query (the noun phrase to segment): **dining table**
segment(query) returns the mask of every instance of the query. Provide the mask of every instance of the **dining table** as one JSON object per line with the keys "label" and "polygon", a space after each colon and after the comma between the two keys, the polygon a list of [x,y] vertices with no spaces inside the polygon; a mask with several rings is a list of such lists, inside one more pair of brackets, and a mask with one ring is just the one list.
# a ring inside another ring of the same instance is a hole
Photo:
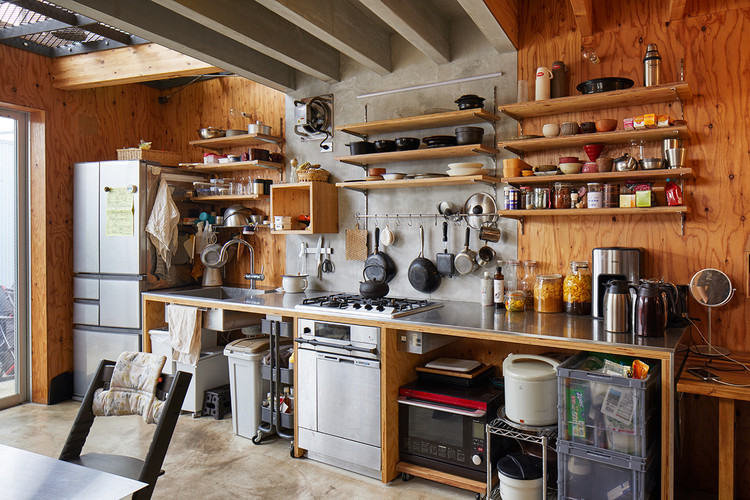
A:
{"label": "dining table", "polygon": [[90,468],[9,446],[0,444],[0,499],[27,500],[37,500],[98,499],[102,500],[123,498],[147,486],[147,483]]}

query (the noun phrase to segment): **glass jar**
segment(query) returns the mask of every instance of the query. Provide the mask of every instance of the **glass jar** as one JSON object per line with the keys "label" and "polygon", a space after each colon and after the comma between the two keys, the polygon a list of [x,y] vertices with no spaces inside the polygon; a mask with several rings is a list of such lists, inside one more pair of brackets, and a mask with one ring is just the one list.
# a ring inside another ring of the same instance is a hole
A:
{"label": "glass jar", "polygon": [[504,209],[509,210],[514,210],[519,209],[520,200],[520,189],[510,186],[504,188]]}
{"label": "glass jar", "polygon": [[615,208],[619,207],[620,187],[618,184],[603,184],[603,202],[602,206],[605,208]]}
{"label": "glass jar", "polygon": [[535,283],[537,262],[534,260],[523,260],[524,276],[519,287],[523,290],[525,298],[525,307],[530,310],[534,308],[533,301],[533,292]]}
{"label": "glass jar", "polygon": [[528,186],[524,186],[520,188],[521,192],[521,203],[518,204],[524,209],[534,209],[534,195],[532,187]]}
{"label": "glass jar", "polygon": [[505,281],[504,279],[505,290],[509,291],[513,291],[521,289],[519,275],[521,265],[518,260],[507,260],[503,266]]}
{"label": "glass jar", "polygon": [[554,185],[554,192],[553,205],[555,209],[562,209],[571,208],[571,194],[572,184],[563,182],[556,182]]}
{"label": "glass jar", "polygon": [[550,207],[550,188],[546,187],[535,187],[534,190],[534,209],[546,209]]}
{"label": "glass jar", "polygon": [[587,261],[572,261],[570,264],[570,270],[563,283],[563,299],[565,310],[568,314],[583,315],[587,315],[591,313],[592,292],[592,278]]}
{"label": "glass jar", "polygon": [[587,183],[587,208],[602,208],[602,202],[601,183]]}
{"label": "glass jar", "polygon": [[548,275],[537,275],[534,290],[534,310],[538,312],[547,313],[555,313],[563,311],[563,282],[562,275],[558,274],[550,274]]}
{"label": "glass jar", "polygon": [[517,290],[512,291],[507,291],[505,294],[505,305],[506,311],[511,312],[519,312],[524,311],[525,304],[525,300],[523,291]]}

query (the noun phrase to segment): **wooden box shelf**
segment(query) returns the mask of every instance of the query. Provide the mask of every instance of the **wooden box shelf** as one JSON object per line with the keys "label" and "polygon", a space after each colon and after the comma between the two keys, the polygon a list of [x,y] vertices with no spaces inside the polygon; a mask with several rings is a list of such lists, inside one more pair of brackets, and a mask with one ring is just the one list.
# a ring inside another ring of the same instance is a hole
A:
{"label": "wooden box shelf", "polygon": [[[270,221],[272,225],[276,216],[291,216],[293,223],[293,229],[280,231],[271,230],[271,234],[303,234],[338,233],[338,192],[335,185],[321,182],[303,182],[301,183],[275,184],[271,185],[271,216]],[[305,228],[296,219],[301,215],[310,215],[310,224]]]}
{"label": "wooden box shelf", "polygon": [[637,106],[654,103],[674,101],[687,101],[693,97],[688,82],[677,82],[649,87],[638,87],[622,90],[592,94],[579,95],[559,98],[502,105],[497,108],[500,112],[518,120],[526,118],[559,114],[570,112],[584,112],[621,106]]}
{"label": "wooden box shelf", "polygon": [[192,145],[216,151],[220,151],[231,148],[260,144],[282,144],[284,140],[280,137],[254,133],[255,134],[245,134],[228,137],[224,137],[209,139],[195,140],[188,143]]}
{"label": "wooden box shelf", "polygon": [[395,162],[438,159],[460,157],[483,155],[494,157],[499,151],[492,147],[479,144],[467,145],[432,148],[424,148],[408,151],[402,151],[355,155],[351,155],[336,157],[338,161],[364,167],[368,165]]}
{"label": "wooden box shelf", "polygon": [[501,119],[498,115],[487,112],[480,108],[471,109],[394,119],[337,126],[335,130],[340,131],[363,138],[373,134],[418,130],[451,126],[457,126],[481,123],[493,123]]}

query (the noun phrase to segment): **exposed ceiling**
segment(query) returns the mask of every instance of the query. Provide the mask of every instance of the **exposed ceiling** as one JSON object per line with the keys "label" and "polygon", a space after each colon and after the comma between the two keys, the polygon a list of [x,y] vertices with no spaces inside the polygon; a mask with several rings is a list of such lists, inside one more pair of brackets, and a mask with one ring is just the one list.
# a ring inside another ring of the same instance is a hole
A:
{"label": "exposed ceiling", "polygon": [[[89,18],[214,66],[285,92],[295,90],[300,72],[329,83],[339,81],[342,55],[381,75],[391,72],[391,36],[401,36],[439,65],[451,61],[450,23],[470,17],[499,53],[515,49],[484,0],[163,0],[55,0],[54,4],[82,17]],[[10,0],[11,4],[44,3],[37,0]],[[511,12],[511,25],[515,23],[515,13]]]}

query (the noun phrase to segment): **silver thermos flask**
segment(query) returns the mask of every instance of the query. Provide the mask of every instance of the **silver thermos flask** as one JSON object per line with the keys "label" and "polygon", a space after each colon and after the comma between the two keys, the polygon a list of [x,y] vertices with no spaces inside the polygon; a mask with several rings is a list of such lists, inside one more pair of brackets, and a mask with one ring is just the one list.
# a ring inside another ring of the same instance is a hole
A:
{"label": "silver thermos flask", "polygon": [[643,60],[644,66],[644,86],[653,86],[661,84],[661,58],[656,44],[648,44],[646,53]]}
{"label": "silver thermos flask", "polygon": [[603,300],[603,313],[605,330],[609,332],[618,333],[625,333],[630,331],[631,321],[631,300],[629,287],[627,282],[623,280],[613,280],[608,283]]}

